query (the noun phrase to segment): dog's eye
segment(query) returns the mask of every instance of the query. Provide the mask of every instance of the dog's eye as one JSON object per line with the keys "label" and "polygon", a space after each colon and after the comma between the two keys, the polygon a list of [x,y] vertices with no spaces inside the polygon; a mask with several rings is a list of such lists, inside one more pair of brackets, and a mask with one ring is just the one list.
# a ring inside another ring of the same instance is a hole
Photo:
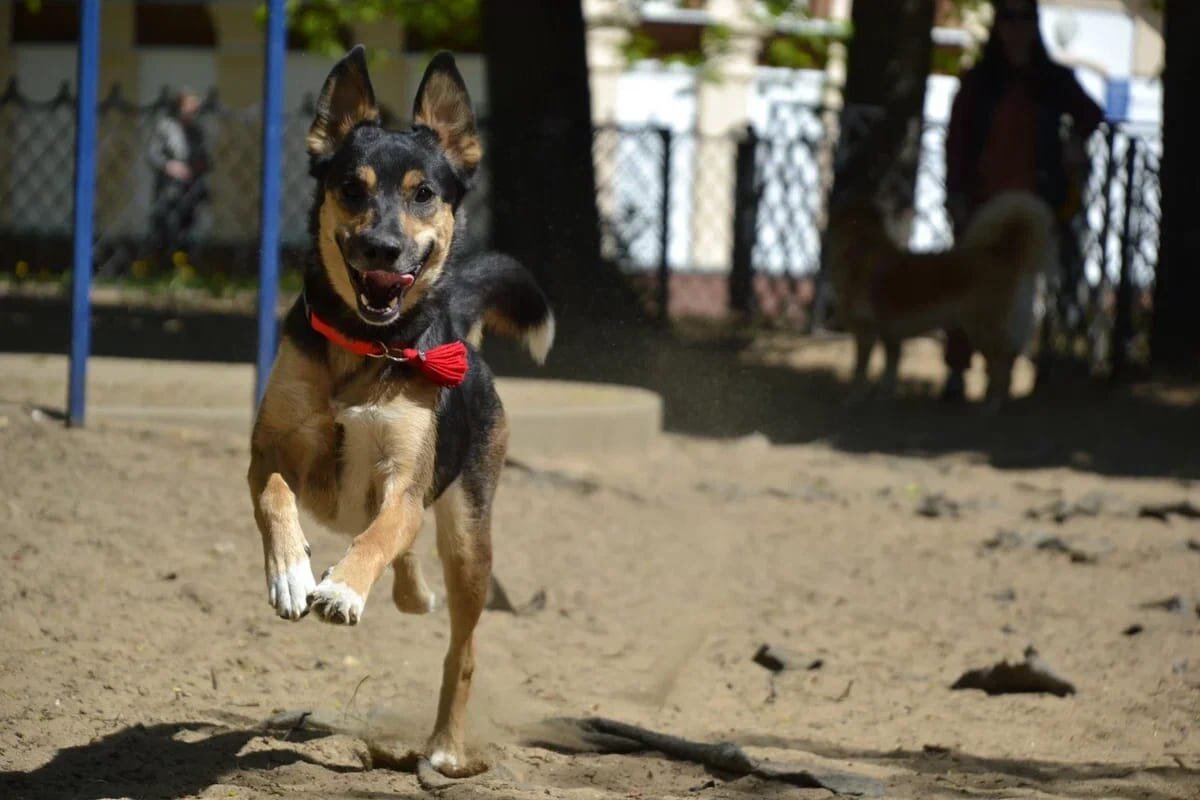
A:
{"label": "dog's eye", "polygon": [[426,203],[432,199],[434,195],[432,189],[425,185],[421,185],[415,190],[413,197],[414,202],[420,204]]}
{"label": "dog's eye", "polygon": [[340,185],[340,192],[343,200],[350,204],[358,204],[363,202],[366,198],[366,191],[361,182],[354,180],[347,180]]}

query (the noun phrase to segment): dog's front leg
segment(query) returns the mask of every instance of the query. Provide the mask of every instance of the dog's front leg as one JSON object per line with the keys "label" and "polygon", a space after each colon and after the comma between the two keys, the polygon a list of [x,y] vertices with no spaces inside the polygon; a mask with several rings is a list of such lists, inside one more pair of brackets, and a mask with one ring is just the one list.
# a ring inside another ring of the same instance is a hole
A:
{"label": "dog's front leg", "polygon": [[423,504],[419,496],[407,490],[397,490],[386,496],[376,517],[366,530],[355,538],[347,552],[339,562],[327,571],[312,595],[312,609],[322,620],[333,623],[355,625],[361,617],[366,598],[371,588],[388,566],[411,547],[420,528],[423,512]]}
{"label": "dog's front leg", "polygon": [[308,597],[316,586],[309,559],[310,549],[300,527],[295,493],[282,474],[268,468],[261,453],[256,449],[253,454],[248,478],[257,523],[263,542],[268,599],[280,617],[293,620],[301,618],[308,611]]}

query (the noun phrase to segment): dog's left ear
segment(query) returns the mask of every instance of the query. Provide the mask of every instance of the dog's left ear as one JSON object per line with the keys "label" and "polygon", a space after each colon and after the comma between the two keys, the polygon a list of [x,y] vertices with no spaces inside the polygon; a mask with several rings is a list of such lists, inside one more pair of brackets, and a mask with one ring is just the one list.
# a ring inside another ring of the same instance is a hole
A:
{"label": "dog's left ear", "polygon": [[326,80],[316,104],[316,113],[306,140],[308,152],[314,160],[331,156],[349,132],[360,123],[378,123],[380,114],[367,70],[364,47],[358,44],[334,66]]}
{"label": "dog's left ear", "polygon": [[469,93],[450,53],[443,51],[436,54],[428,66],[417,91],[414,107],[414,124],[430,128],[436,133],[446,157],[464,178],[469,178],[478,167],[482,154],[481,144],[477,133]]}

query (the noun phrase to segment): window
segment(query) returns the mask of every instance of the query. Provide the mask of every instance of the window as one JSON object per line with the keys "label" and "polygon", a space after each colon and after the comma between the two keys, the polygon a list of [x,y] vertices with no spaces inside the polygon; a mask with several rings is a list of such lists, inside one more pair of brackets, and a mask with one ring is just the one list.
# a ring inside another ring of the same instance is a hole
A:
{"label": "window", "polygon": [[38,10],[34,11],[22,0],[12,2],[12,23],[11,34],[13,43],[76,43],[79,35],[79,13],[78,2],[43,2]]}

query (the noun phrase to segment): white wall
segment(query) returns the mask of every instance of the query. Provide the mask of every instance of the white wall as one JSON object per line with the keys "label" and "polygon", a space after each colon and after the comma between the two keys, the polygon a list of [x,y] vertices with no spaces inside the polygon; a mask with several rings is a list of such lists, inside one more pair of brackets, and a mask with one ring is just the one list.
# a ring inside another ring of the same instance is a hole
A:
{"label": "white wall", "polygon": [[[171,94],[184,87],[188,87],[204,97],[217,82],[216,57],[214,51],[208,48],[174,47],[138,47],[136,102],[143,105],[150,104],[160,96],[164,88]],[[101,93],[106,92],[108,87],[101,87]],[[123,87],[128,95],[131,87]]]}
{"label": "white wall", "polygon": [[1058,7],[1048,4],[1043,6],[1041,14],[1041,29],[1049,51],[1056,60],[1077,64],[1084,63],[1103,67],[1109,77],[1128,77],[1132,74],[1134,51],[1134,23],[1132,17],[1124,12],[1110,10]]}
{"label": "white wall", "polygon": [[76,75],[76,49],[75,45],[53,44],[22,44],[11,47],[15,58],[15,75],[20,89],[26,97],[36,100],[48,100],[55,96],[64,80],[74,90]]}
{"label": "white wall", "polygon": [[680,132],[694,130],[696,117],[696,83],[698,79],[696,70],[677,64],[666,64],[655,61],[645,61],[636,65],[622,75],[618,82],[618,96],[616,120],[619,125],[664,127]]}

